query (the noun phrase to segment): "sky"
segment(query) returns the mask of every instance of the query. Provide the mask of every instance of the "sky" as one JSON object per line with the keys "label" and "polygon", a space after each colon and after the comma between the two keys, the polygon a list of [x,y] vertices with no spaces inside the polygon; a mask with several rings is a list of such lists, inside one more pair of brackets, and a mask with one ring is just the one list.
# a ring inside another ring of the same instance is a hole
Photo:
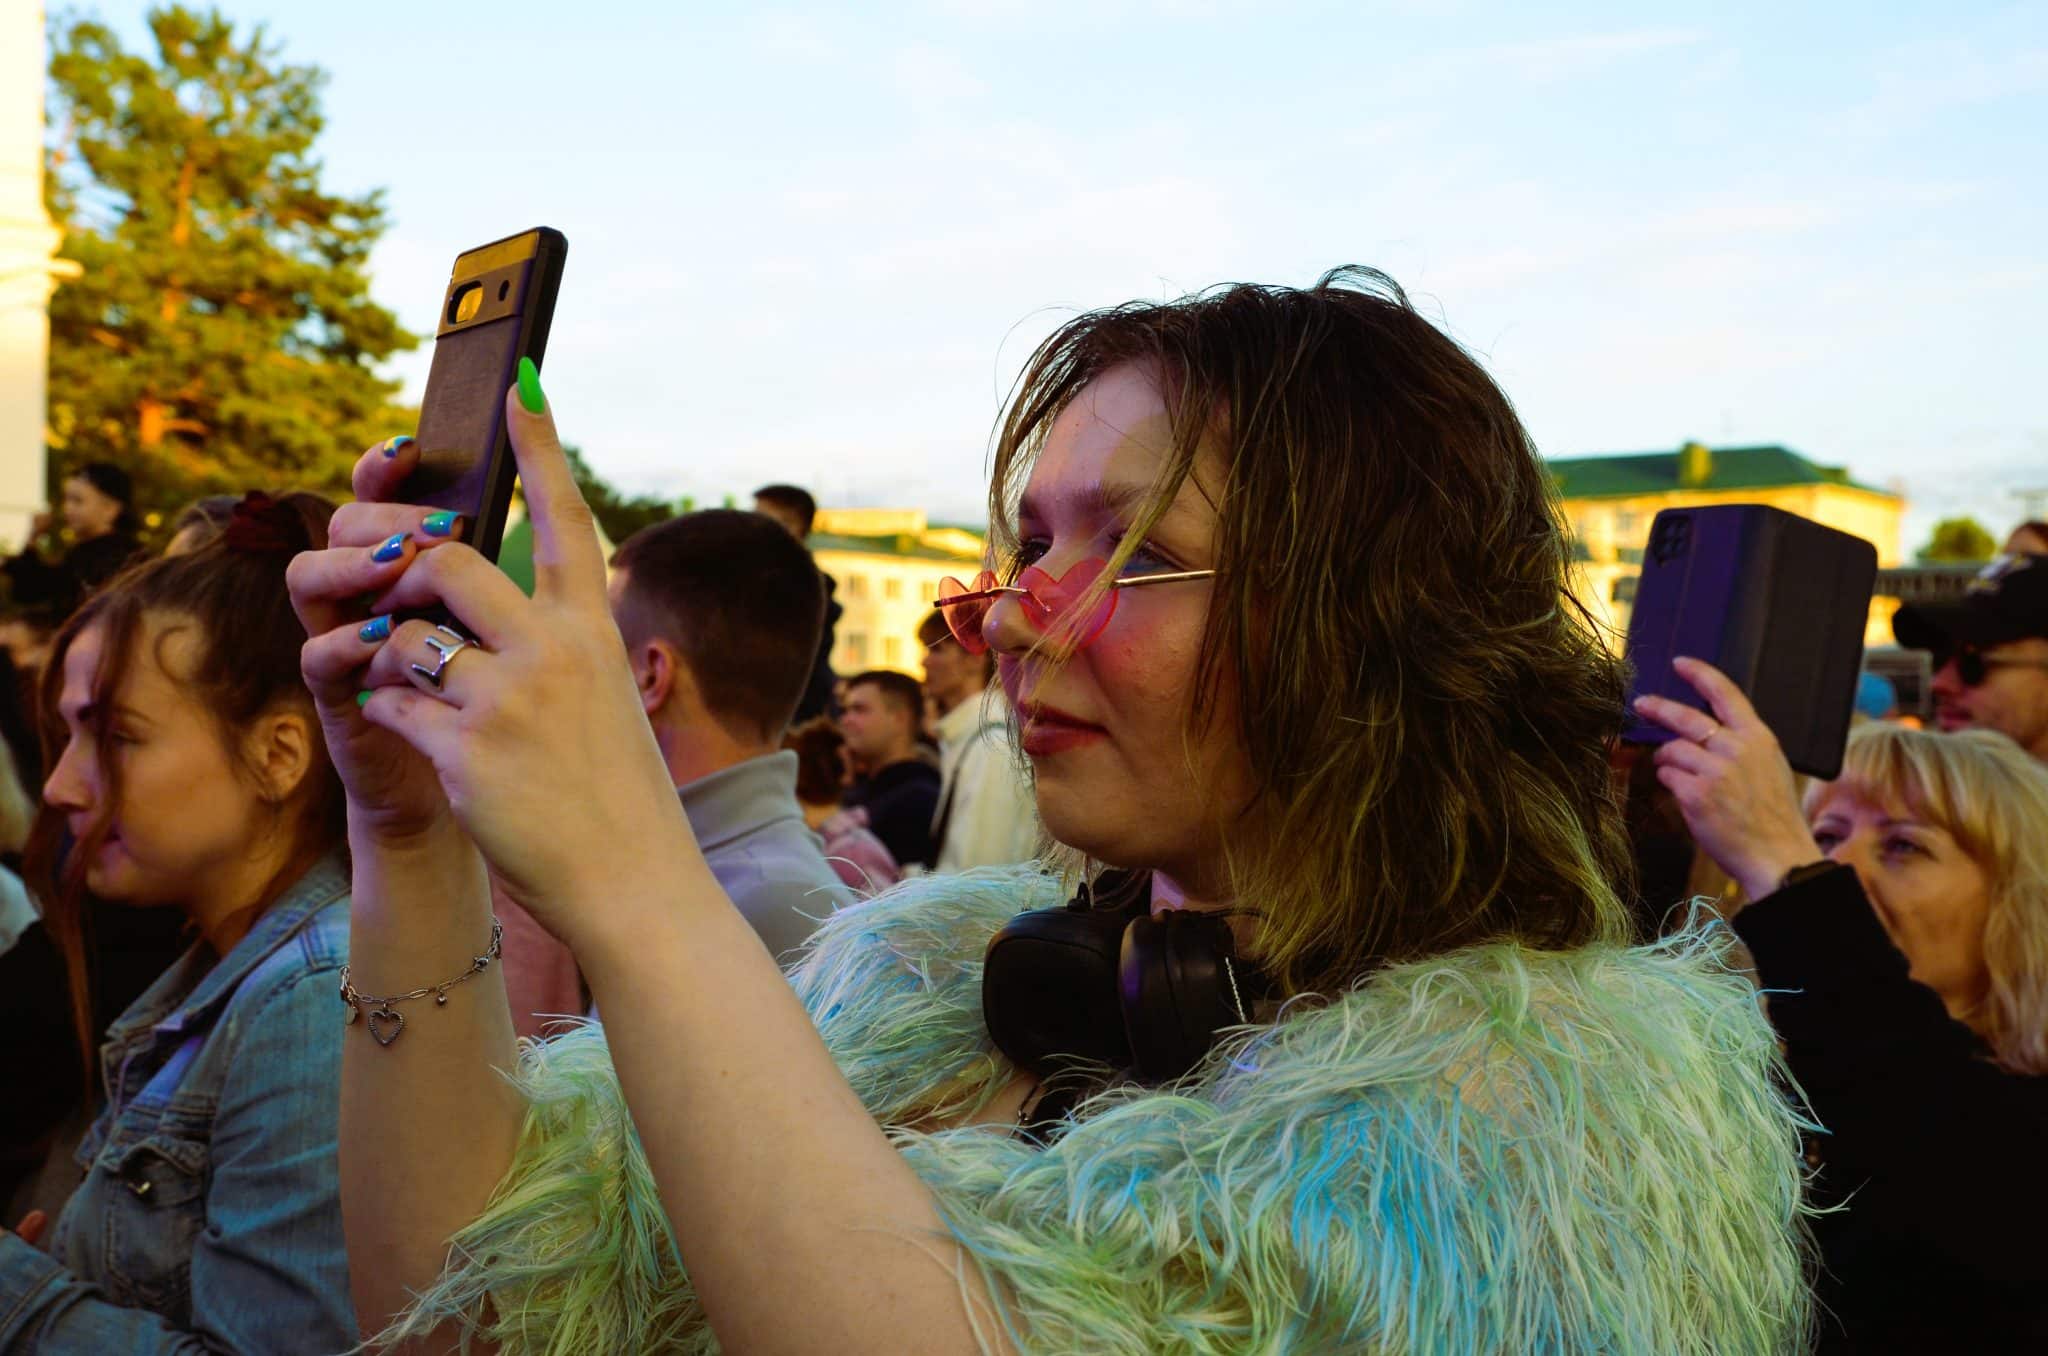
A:
{"label": "sky", "polygon": [[[1009,384],[1039,338],[1076,311],[1235,281],[1305,284],[1338,263],[1381,267],[1501,381],[1546,456],[1775,442],[1909,496],[1906,551],[1941,517],[1969,512],[2001,535],[2023,507],[2014,491],[2048,488],[2048,250],[2048,4],[1288,4],[1273,0],[964,0],[825,6],[420,0],[220,0],[231,18],[265,25],[288,59],[328,71],[322,153],[334,191],[384,190],[392,226],[373,256],[373,295],[429,335],[452,258],[464,248],[545,223],[572,242],[544,381],[565,437],[622,488],[713,503],[772,479],[808,484],[827,505],[923,505],[945,522],[983,519],[989,436]],[[141,3],[88,6],[143,44]],[[429,361],[425,346],[392,366],[416,399]]]}

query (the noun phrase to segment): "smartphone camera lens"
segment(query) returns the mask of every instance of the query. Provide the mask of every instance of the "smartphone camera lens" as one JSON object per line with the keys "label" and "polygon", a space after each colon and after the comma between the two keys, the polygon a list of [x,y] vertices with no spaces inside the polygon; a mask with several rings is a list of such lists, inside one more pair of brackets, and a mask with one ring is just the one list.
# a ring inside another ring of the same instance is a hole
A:
{"label": "smartphone camera lens", "polygon": [[447,318],[450,324],[464,324],[476,316],[483,300],[482,285],[473,281],[460,286],[451,297],[448,304]]}
{"label": "smartphone camera lens", "polygon": [[1683,554],[1689,544],[1690,528],[1690,516],[1661,517],[1656,526],[1651,544],[1651,557],[1656,564],[1666,564]]}

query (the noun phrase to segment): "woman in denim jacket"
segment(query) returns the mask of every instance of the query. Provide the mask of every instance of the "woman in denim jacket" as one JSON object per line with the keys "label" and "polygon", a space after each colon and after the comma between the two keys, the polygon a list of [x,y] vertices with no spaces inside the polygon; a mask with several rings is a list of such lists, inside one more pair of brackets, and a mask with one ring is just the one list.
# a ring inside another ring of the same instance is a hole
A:
{"label": "woman in denim jacket", "polygon": [[336,1183],[337,975],[345,958],[349,884],[341,793],[296,665],[301,634],[285,591],[285,568],[296,551],[324,545],[331,504],[307,494],[276,502],[251,494],[219,537],[191,554],[137,566],[88,603],[59,636],[43,691],[56,753],[30,862],[50,932],[66,956],[79,1029],[90,1019],[80,924],[88,897],[180,909],[199,940],[111,1026],[99,1057],[106,1105],[76,1155],[85,1176],[57,1222],[48,1255],[33,1247],[39,1217],[0,1237],[0,1352],[340,1351],[355,1343]]}

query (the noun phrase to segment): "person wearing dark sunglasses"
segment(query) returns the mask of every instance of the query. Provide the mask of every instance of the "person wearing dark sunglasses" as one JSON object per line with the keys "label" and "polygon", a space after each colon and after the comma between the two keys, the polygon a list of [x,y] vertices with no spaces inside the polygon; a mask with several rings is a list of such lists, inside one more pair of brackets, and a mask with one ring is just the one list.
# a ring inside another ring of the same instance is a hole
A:
{"label": "person wearing dark sunglasses", "polygon": [[1944,732],[1984,728],[2006,735],[2037,759],[2048,761],[2048,555],[2018,554],[2003,556],[1984,569],[1959,601],[1902,607],[1893,619],[1894,634],[1903,647],[1931,651],[1936,722]]}

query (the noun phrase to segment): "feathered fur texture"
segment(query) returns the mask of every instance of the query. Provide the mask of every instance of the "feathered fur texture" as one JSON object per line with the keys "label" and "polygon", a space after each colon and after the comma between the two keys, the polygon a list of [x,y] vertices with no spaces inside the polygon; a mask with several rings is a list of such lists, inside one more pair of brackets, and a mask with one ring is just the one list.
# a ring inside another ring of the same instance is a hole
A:
{"label": "feathered fur texture", "polygon": [[[1803,1349],[1809,1321],[1798,1139],[1805,1122],[1783,1095],[1776,1045],[1749,983],[1723,965],[1724,933],[1702,925],[1653,947],[1540,952],[1498,943],[1392,968],[1327,1004],[1300,1003],[1277,1025],[1245,1031],[1174,1090],[1112,1090],[1081,1106],[1076,1126],[1046,1150],[985,1129],[892,1133],[1000,1304],[1012,1341],[1028,1351],[1777,1353]],[[717,1351],[683,1272],[597,1028],[528,1048],[519,1081],[534,1106],[513,1168],[493,1205],[455,1240],[459,1260],[387,1339],[455,1318],[514,1352]],[[979,1013],[980,958],[988,936],[1014,911],[1057,903],[1054,885],[1019,874],[918,881],[834,916],[793,978],[842,1068],[878,1119],[893,1128],[979,1106],[1012,1070],[987,1044]]]}

